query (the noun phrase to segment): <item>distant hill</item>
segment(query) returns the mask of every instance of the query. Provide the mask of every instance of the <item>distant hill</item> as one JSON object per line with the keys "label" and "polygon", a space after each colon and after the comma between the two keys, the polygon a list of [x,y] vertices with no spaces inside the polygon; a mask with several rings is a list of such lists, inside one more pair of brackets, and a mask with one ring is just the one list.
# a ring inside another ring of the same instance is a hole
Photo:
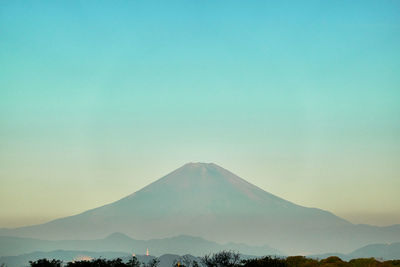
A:
{"label": "distant hill", "polygon": [[381,227],[365,225],[355,225],[329,212],[320,209],[303,207],[285,200],[263,190],[215,164],[197,163],[189,163],[138,191],[116,202],[69,217],[59,219],[43,224],[13,229],[0,229],[0,235],[27,237],[56,240],[67,239],[91,239],[102,238],[115,232],[120,232],[139,239],[163,238],[181,235],[197,236],[220,243],[231,242],[259,245],[269,244],[289,254],[308,254],[323,253],[327,251],[337,251],[341,253],[347,253],[366,244],[396,242],[400,241],[400,225]]}
{"label": "distant hill", "polygon": [[374,244],[368,245],[356,250],[349,254],[351,258],[373,257],[380,259],[390,260],[393,259],[400,259],[400,242],[396,242],[398,243],[386,244]]}
{"label": "distant hill", "polygon": [[220,244],[197,237],[187,236],[179,236],[163,239],[141,240],[136,240],[120,233],[114,233],[104,239],[88,240],[67,240],[61,241],[30,239],[32,238],[6,237],[0,237],[0,256],[11,256],[38,251],[69,250],[80,250],[98,252],[106,251],[115,252],[122,252],[130,254],[134,253],[137,254],[145,253],[148,248],[151,254],[157,256],[168,253],[173,253],[181,255],[190,254],[200,256],[222,250],[232,250],[239,251],[244,254],[255,255],[283,255],[283,253],[268,246],[250,246],[243,244],[230,243],[226,244]]}
{"label": "distant hill", "polygon": [[389,260],[400,259],[400,242],[389,244],[373,244],[365,246],[354,251],[348,254],[332,253],[328,253],[310,256],[310,257],[322,259],[331,256],[337,256],[345,260],[349,260],[359,258],[373,258],[385,260]]}
{"label": "distant hill", "polygon": [[[57,259],[63,261],[64,263],[72,261],[83,260],[83,259],[88,260],[91,258],[96,259],[96,258],[111,259],[120,258],[126,263],[132,256],[126,253],[120,252],[101,252],[79,251],[57,250],[56,251],[44,252],[35,252],[21,255],[17,256],[8,256],[0,257],[0,265],[4,263],[8,267],[25,267],[29,265],[29,261],[34,261],[45,258],[50,259]],[[159,267],[172,267],[176,261],[180,261],[181,263],[185,263],[185,260],[196,261],[199,263],[201,262],[201,258],[187,254],[182,256],[175,254],[165,254],[158,257],[159,261]],[[154,256],[139,255],[135,255],[139,262],[146,263],[155,258]],[[251,256],[242,255],[242,258],[251,258]]]}
{"label": "distant hill", "polygon": [[16,267],[29,266],[29,261],[35,261],[39,259],[45,258],[50,259],[56,259],[60,260],[64,262],[69,262],[75,260],[80,260],[94,258],[103,258],[107,259],[120,258],[124,258],[129,256],[129,254],[120,252],[101,252],[79,251],[75,251],[55,250],[57,251],[45,252],[34,252],[20,255],[16,256],[4,256],[0,257],[0,265],[4,263],[7,267]]}
{"label": "distant hill", "polygon": [[[125,252],[107,251],[97,252],[81,250],[54,250],[56,251],[40,252],[35,252],[23,254],[16,256],[4,256],[0,257],[0,265],[4,263],[9,267],[23,267],[28,266],[29,261],[33,261],[44,258],[51,259],[58,259],[64,262],[94,258],[100,258],[111,259],[120,258],[126,262],[131,258],[131,254]],[[324,259],[333,256],[337,256],[344,260],[348,261],[352,259],[361,258],[371,258],[373,257],[379,260],[387,260],[400,259],[400,243],[395,243],[391,244],[372,244],[356,250],[349,254],[331,253],[307,256],[313,258]],[[177,254],[164,254],[159,257],[160,263],[159,267],[171,267],[176,260],[184,263],[184,258],[187,258],[191,260],[202,261],[199,257],[188,255],[181,256]],[[154,256],[136,255],[139,261],[146,263],[155,258]],[[243,259],[254,258],[254,256],[240,254]]]}

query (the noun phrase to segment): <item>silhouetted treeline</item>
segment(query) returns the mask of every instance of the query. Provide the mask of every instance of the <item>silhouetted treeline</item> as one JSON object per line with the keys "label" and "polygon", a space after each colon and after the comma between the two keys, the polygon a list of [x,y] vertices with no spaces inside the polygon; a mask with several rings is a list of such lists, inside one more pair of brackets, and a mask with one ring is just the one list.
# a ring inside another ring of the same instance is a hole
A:
{"label": "silhouetted treeline", "polygon": [[104,259],[94,259],[89,261],[85,260],[81,261],[75,261],[69,262],[65,264],[58,260],[52,260],[50,261],[46,259],[41,259],[37,261],[29,261],[31,267],[63,267],[61,266],[68,267],[156,267],[160,264],[158,258],[153,259],[147,263],[142,263],[138,261],[136,257],[132,257],[128,262],[123,262],[123,260],[119,258],[110,260]]}
{"label": "silhouetted treeline", "polygon": [[[239,253],[228,251],[224,251],[213,254],[207,255],[201,258],[200,263],[185,256],[173,263],[172,267],[394,267],[400,267],[400,260],[379,261],[373,258],[365,258],[355,259],[348,261],[344,261],[338,257],[333,256],[321,260],[313,259],[302,256],[292,256],[284,258],[266,256],[266,257],[242,260]],[[115,267],[158,267],[160,262],[157,257],[146,264],[138,261],[136,257],[132,257],[128,262],[124,262],[119,258],[111,260],[101,259],[96,259],[89,261],[75,261],[64,264],[58,260],[52,260],[42,259],[35,261],[30,261],[30,266],[33,267]]]}

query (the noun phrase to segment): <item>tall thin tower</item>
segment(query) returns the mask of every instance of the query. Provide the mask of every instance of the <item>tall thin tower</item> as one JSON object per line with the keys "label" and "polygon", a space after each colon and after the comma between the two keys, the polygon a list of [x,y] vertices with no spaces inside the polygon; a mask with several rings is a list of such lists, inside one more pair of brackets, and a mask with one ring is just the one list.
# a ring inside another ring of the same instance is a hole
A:
{"label": "tall thin tower", "polygon": [[149,249],[147,248],[146,252],[146,256],[149,256]]}

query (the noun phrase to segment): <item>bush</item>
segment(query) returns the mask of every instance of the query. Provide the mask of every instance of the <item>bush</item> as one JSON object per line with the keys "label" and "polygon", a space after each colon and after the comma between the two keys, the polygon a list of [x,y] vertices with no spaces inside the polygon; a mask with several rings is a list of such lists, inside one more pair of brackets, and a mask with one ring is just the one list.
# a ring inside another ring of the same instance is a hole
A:
{"label": "bush", "polygon": [[207,255],[202,258],[201,261],[206,267],[235,267],[240,265],[240,254],[232,251],[222,251],[211,255]]}

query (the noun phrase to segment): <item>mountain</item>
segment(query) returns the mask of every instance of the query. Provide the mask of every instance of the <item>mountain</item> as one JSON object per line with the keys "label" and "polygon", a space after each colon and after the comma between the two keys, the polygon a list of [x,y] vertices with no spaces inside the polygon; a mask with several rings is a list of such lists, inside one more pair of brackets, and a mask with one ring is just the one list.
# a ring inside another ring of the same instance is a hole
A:
{"label": "mountain", "polygon": [[375,258],[381,260],[400,260],[400,242],[396,243],[388,244],[371,244],[360,248],[352,252],[347,254],[333,253],[327,253],[316,255],[312,255],[309,257],[323,259],[332,256],[337,256],[344,260],[348,260],[360,258]]}
{"label": "mountain", "polygon": [[360,258],[373,257],[378,259],[389,260],[396,259],[400,259],[400,242],[395,242],[397,243],[387,244],[373,244],[365,246],[356,250],[349,254],[347,255],[351,258]]}
{"label": "mountain", "polygon": [[77,215],[59,219],[43,224],[13,229],[1,229],[0,235],[53,239],[85,239],[102,238],[114,232],[121,232],[140,239],[159,238],[180,235],[192,235],[219,242],[236,242],[256,245],[269,244],[289,254],[301,254],[322,253],[329,251],[335,251],[346,253],[367,244],[393,242],[400,241],[400,225],[381,227],[362,225],[355,225],[329,212],[319,209],[300,206],[273,195],[249,183],[232,173],[212,163],[189,163],[134,193],[113,203],[87,211]]}
{"label": "mountain", "polygon": [[11,237],[0,237],[0,256],[12,256],[39,251],[47,252],[55,250],[63,250],[84,251],[101,252],[105,251],[116,252],[122,252],[130,254],[135,253],[145,253],[148,248],[153,255],[158,256],[166,253],[189,254],[201,256],[223,250],[230,250],[239,251],[244,254],[260,256],[265,255],[283,255],[283,253],[267,246],[250,246],[243,244],[232,243],[224,244],[220,244],[206,240],[202,238],[183,235],[164,239],[140,240],[136,240],[120,233],[114,233],[104,239],[88,240],[63,240],[59,241],[51,240],[41,240],[29,238]]}

